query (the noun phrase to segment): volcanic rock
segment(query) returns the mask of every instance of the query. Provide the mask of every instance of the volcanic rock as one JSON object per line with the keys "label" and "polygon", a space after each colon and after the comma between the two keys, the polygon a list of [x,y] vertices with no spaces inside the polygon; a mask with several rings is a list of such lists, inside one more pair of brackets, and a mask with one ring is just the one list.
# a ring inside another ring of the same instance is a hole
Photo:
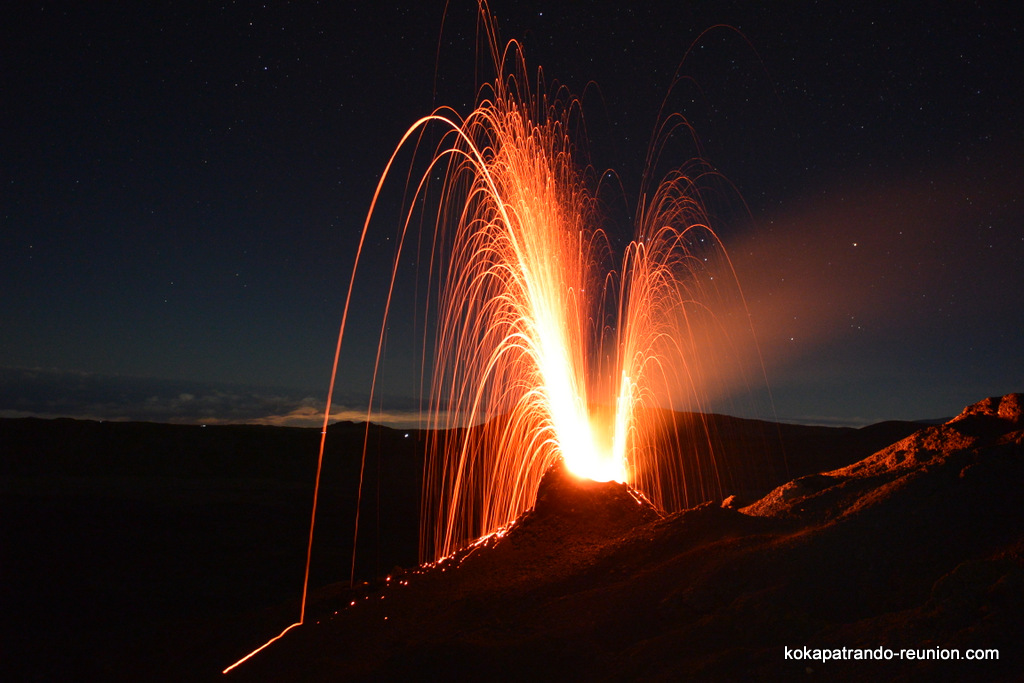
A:
{"label": "volcanic rock", "polygon": [[935,475],[952,472],[959,473],[979,464],[983,470],[1020,466],[1008,464],[1014,459],[1009,453],[1020,449],[1024,439],[1023,397],[1018,393],[1002,397],[992,397],[967,407],[956,417],[943,424],[926,427],[858,462],[832,471],[803,477],[778,487],[760,500],[742,510],[746,514],[771,517],[814,516],[824,518],[852,513],[916,480],[926,472]]}
{"label": "volcanic rock", "polygon": [[546,526],[571,527],[574,536],[605,538],[618,536],[632,528],[662,518],[657,509],[641,495],[622,482],[598,482],[573,476],[561,461],[549,468],[541,480],[533,509],[518,520],[511,530],[509,535],[513,537],[523,533],[526,528]]}
{"label": "volcanic rock", "polygon": [[[713,502],[661,517],[621,485],[584,483],[558,470],[545,479],[534,508],[512,525],[445,560],[353,587],[323,584],[347,571],[352,537],[332,536],[332,529],[351,529],[351,504],[338,484],[356,480],[365,425],[333,425],[328,435],[328,469],[305,623],[224,677],[219,672],[295,620],[309,520],[307,488],[318,431],[0,419],[1,546],[8,550],[0,596],[7,622],[1,680],[532,680],[794,680],[1020,680],[1024,634],[1024,508],[1018,502],[1024,475],[1022,396],[1015,394],[981,400],[942,425],[886,423],[859,430],[762,424],[725,417],[704,418],[734,466],[747,454],[756,462],[785,463],[764,468],[766,487],[723,485],[724,493],[739,493],[728,506]],[[379,575],[383,567],[414,564],[418,477],[416,439],[380,428],[381,459],[367,468],[370,492],[385,480],[399,486],[372,499],[366,519],[384,515],[361,540],[358,577]],[[997,661],[803,661],[784,658],[785,648],[999,649]],[[676,430],[684,442],[697,432]]]}
{"label": "volcanic rock", "polygon": [[[235,680],[384,680],[437,678],[487,680],[742,680],[788,680],[813,674],[837,680],[931,680],[953,676],[1015,681],[1024,667],[1018,649],[1024,628],[1024,512],[1016,501],[1024,475],[1024,447],[1019,394],[975,403],[946,424],[925,428],[855,464],[788,483],[741,511],[710,503],[663,518],[620,485],[582,483],[560,470],[546,475],[535,507],[507,530],[437,565],[424,566],[356,599],[335,614],[311,606],[316,618],[231,674]],[[997,649],[999,660],[802,661],[785,657],[786,650],[816,648],[952,650]]]}
{"label": "volcanic rock", "polygon": [[463,580],[460,589],[471,587],[486,590],[497,581],[511,583],[549,581],[559,576],[568,576],[592,564],[607,547],[630,537],[631,532],[661,518],[660,513],[639,493],[622,483],[587,480],[572,475],[560,460],[550,467],[539,484],[535,505],[504,530],[484,539],[440,562],[440,568],[458,567]]}

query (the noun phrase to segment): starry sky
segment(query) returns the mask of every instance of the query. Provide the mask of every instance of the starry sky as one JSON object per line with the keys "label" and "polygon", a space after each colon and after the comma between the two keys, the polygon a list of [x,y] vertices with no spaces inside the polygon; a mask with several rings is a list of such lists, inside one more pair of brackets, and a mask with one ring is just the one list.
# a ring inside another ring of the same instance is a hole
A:
{"label": "starry sky", "polygon": [[[154,2],[139,3],[10,3],[0,10],[0,383],[0,414],[196,422],[247,421],[304,424],[323,406],[355,243],[381,170],[408,126],[440,104],[468,114],[480,83],[492,77],[477,39],[476,2],[323,2]],[[770,417],[812,423],[857,425],[883,420],[945,417],[984,397],[1024,389],[1024,17],[1008,3],[960,3],[940,11],[894,3],[679,2],[667,13],[649,3],[494,1],[502,38],[522,41],[530,65],[582,97],[590,164],[615,169],[623,181],[624,205],[635,207],[648,146],[663,104],[690,120],[700,144],[677,150],[680,164],[697,153],[727,179],[710,207],[747,299],[773,401]],[[367,390],[365,365],[353,362],[338,381],[338,416],[361,414]],[[351,348],[366,351],[366,322],[381,300],[368,294],[357,303]],[[400,422],[414,404],[398,385],[381,420]],[[619,215],[621,235],[629,235],[628,208]],[[387,226],[370,240],[386,242]]]}

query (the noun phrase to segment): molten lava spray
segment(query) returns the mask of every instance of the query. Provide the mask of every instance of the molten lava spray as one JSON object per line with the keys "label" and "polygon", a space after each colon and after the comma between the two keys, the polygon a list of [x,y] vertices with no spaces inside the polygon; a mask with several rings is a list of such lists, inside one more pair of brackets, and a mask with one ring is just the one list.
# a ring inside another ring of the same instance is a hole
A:
{"label": "molten lava spray", "polygon": [[[613,265],[613,250],[601,225],[600,174],[577,164],[574,132],[583,129],[581,104],[564,90],[532,89],[520,46],[514,40],[502,50],[485,3],[481,1],[482,22],[498,77],[480,91],[477,107],[464,118],[444,107],[416,122],[405,134],[382,173],[362,230],[344,308],[323,425],[300,619],[277,638],[304,622],[323,450],[342,344],[356,286],[356,276],[379,198],[401,151],[411,146],[424,172],[407,174],[406,205],[397,237],[366,420],[370,422],[388,323],[403,259],[419,258],[423,345],[422,366],[431,373],[424,410],[430,440],[424,469],[420,543],[421,560],[437,560],[507,525],[533,504],[542,475],[559,458],[579,477],[629,483],[662,509],[676,510],[720,495],[722,469],[714,459],[710,429],[681,431],[679,411],[706,412],[710,389],[736,379],[736,367],[745,361],[742,337],[753,342],[745,305],[727,255],[708,221],[698,184],[710,171],[698,162],[672,172],[653,189],[643,182],[634,238]],[[666,139],[689,124],[675,114],[664,121],[648,153],[648,176],[652,174]]]}
{"label": "molten lava spray", "polygon": [[[408,175],[406,210],[398,236],[386,307],[392,307],[402,254],[419,247],[421,275],[426,272],[424,365],[431,374],[424,410],[430,437],[424,475],[421,523],[421,560],[437,559],[508,524],[532,504],[543,472],[560,457],[577,476],[630,483],[663,509],[677,509],[720,493],[717,469],[706,457],[665,459],[662,446],[676,428],[675,411],[705,409],[707,390],[730,347],[735,321],[724,321],[715,310],[745,310],[730,263],[707,219],[694,178],[679,169],[643,196],[637,214],[636,239],[625,248],[616,271],[609,239],[601,228],[600,175],[577,165],[574,132],[583,126],[580,103],[561,88],[551,94],[531,84],[519,45],[513,41],[501,52],[492,21],[485,23],[499,78],[481,89],[477,107],[465,118],[444,107],[416,122],[406,133],[381,176],[360,240],[360,255],[383,187],[401,150],[412,145],[421,163],[429,133],[435,136],[423,174]],[[354,269],[338,341],[340,350],[355,281]],[[382,328],[373,377],[380,368],[386,334]]]}

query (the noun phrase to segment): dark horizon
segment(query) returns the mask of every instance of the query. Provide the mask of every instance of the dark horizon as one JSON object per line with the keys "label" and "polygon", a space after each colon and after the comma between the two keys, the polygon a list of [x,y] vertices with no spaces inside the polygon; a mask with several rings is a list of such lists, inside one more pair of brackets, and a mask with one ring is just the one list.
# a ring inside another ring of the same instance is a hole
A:
{"label": "dark horizon", "polygon": [[[0,368],[0,401],[15,408],[0,409],[0,419],[70,419],[106,422],[141,422],[175,425],[208,426],[258,425],[320,429],[323,423],[323,400],[312,396],[304,397],[286,388],[252,387],[228,384],[207,384],[62,372],[55,369],[20,369]],[[938,425],[959,413],[894,420],[828,419],[803,421],[775,415],[737,415],[709,410],[705,414],[765,421],[771,423],[856,429],[891,421]],[[397,430],[429,429],[413,406],[371,413],[369,422]],[[366,423],[367,413],[363,397],[361,407],[350,407],[359,400],[334,402],[329,424],[344,422]]]}

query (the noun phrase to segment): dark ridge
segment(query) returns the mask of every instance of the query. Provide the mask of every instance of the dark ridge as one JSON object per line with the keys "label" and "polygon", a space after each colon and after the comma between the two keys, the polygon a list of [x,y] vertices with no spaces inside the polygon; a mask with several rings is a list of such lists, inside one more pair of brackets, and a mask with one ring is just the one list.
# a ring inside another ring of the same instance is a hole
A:
{"label": "dark ridge", "polygon": [[[1024,663],[1018,650],[1024,627],[1024,513],[1015,496],[1024,481],[1024,429],[1020,395],[974,405],[944,425],[924,428],[860,461],[787,484],[743,512],[709,503],[665,517],[634,518],[618,533],[605,535],[604,510],[635,510],[619,486],[579,485],[560,472],[549,473],[538,505],[506,532],[439,564],[406,572],[293,632],[232,674],[231,680],[390,680],[447,678],[457,680],[793,680],[818,675],[834,680],[1018,680]],[[893,659],[879,661],[837,660],[826,662],[787,657],[786,651],[807,649],[893,651]],[[968,650],[998,650],[998,659],[983,662],[964,659]],[[902,658],[898,653],[907,648],[926,653],[923,659]],[[959,662],[935,655],[959,650]]]}
{"label": "dark ridge", "polygon": [[[0,543],[4,581],[0,589],[6,657],[0,657],[0,678],[7,680],[101,679],[106,680],[195,680],[226,665],[294,620],[298,612],[319,430],[245,425],[191,425],[0,418]],[[356,576],[370,581],[416,564],[424,433],[399,431],[370,426]],[[783,452],[791,470],[808,474],[863,458],[870,445],[890,432],[781,425],[710,415],[705,422],[731,481],[741,481],[743,458],[776,463]],[[329,427],[310,585],[322,606],[349,604],[338,589],[319,590],[349,575],[356,489],[366,424],[340,423]],[[539,540],[557,535],[592,572],[617,573],[622,558],[594,559],[610,533],[617,543],[631,543],[635,557],[644,557],[646,542],[634,539],[642,525],[587,535],[564,519],[562,527],[550,526]],[[747,487],[749,497],[789,481],[782,469],[758,465],[763,484]],[[524,522],[510,537],[523,548],[531,525]],[[730,511],[720,511],[721,524],[732,525]],[[679,423],[695,425],[694,416],[685,416]],[[537,555],[539,568],[550,560]]]}

